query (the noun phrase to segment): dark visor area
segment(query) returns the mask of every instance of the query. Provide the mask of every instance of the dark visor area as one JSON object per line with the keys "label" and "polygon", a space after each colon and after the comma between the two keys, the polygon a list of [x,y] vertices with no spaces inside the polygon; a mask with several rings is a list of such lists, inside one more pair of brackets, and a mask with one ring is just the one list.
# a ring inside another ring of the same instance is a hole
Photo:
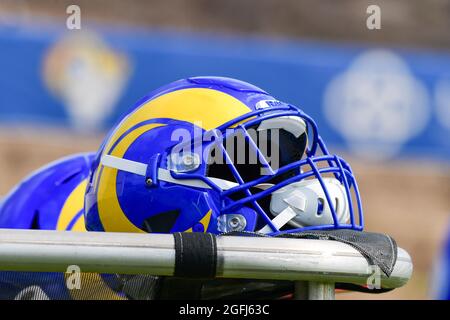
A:
{"label": "dark visor area", "polygon": [[[266,162],[270,164],[272,168],[275,172],[279,168],[302,159],[306,149],[308,140],[308,136],[307,131],[297,138],[291,133],[283,129],[270,129],[257,132],[256,126],[247,130],[256,134],[252,135],[253,140],[263,155]],[[236,134],[228,137],[224,140],[224,144],[231,161],[244,182],[248,182],[253,181],[261,177],[267,171],[262,162],[256,155],[256,150],[250,141],[244,137],[243,133],[238,131]],[[213,146],[210,150],[210,159],[206,174],[210,177],[214,177],[240,183],[233,174],[229,165],[226,161],[225,156],[215,154],[215,152],[221,152],[219,148]],[[270,184],[276,184],[296,175],[300,172],[298,167],[276,176],[266,182]],[[257,201],[258,205],[268,214],[270,214],[270,208],[271,194],[262,198]],[[244,191],[231,194],[230,199],[236,201],[244,198],[248,196]],[[261,219],[257,219],[257,229],[262,228],[266,223]],[[264,190],[254,187],[250,189],[252,194],[257,194]],[[222,161],[213,161],[218,159]]]}
{"label": "dark visor area", "polygon": [[[279,168],[294,162],[300,160],[304,154],[307,144],[307,133],[304,133],[297,138],[291,133],[283,129],[272,129],[257,131],[257,125],[248,129],[248,131],[253,133],[251,137],[263,155],[265,160],[269,163],[275,172]],[[236,134],[228,137],[223,142],[231,161],[244,182],[250,182],[268,173],[263,163],[264,160],[257,157],[257,153],[252,144],[249,140],[250,136],[246,139],[242,131],[237,130]],[[214,177],[240,183],[233,174],[228,163],[224,155],[216,154],[221,152],[218,147],[211,147],[208,160],[207,175],[210,177]],[[268,181],[268,183],[276,184],[298,173],[297,169],[293,169]],[[240,198],[239,194],[232,197]]]}

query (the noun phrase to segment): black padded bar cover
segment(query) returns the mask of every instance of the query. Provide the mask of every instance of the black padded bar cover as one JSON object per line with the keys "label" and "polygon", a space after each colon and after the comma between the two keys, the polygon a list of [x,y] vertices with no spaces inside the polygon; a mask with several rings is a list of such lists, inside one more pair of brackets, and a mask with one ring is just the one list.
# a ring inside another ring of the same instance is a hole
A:
{"label": "black padded bar cover", "polygon": [[216,274],[217,258],[217,248],[215,235],[208,233],[193,232],[191,233],[182,233],[178,232],[173,234],[175,242],[175,267],[174,276],[178,277],[193,278],[214,278]]}

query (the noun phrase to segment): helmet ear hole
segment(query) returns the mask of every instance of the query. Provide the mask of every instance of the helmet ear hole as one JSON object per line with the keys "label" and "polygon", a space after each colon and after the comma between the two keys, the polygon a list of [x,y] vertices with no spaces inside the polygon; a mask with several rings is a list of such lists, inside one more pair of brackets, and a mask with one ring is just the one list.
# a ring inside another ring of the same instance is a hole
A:
{"label": "helmet ear hole", "polygon": [[339,200],[336,196],[335,201],[335,207],[334,207],[336,214],[339,212],[339,205],[340,207],[339,202]]}
{"label": "helmet ear hole", "polygon": [[143,224],[141,229],[149,233],[169,233],[174,225],[179,216],[180,212],[177,210],[173,210],[171,211],[167,211],[156,214],[149,217],[144,220]]}
{"label": "helmet ear hole", "polygon": [[324,207],[324,202],[325,202],[323,198],[318,198],[317,214],[318,215],[322,215]]}

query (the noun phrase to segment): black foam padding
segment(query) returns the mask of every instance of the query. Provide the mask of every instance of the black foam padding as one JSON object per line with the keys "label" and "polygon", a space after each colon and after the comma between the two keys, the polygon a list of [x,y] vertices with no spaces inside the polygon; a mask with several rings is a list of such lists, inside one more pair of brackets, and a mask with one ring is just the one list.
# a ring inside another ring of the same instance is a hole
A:
{"label": "black foam padding", "polygon": [[214,278],[216,274],[217,258],[217,248],[215,235],[208,233],[201,233],[197,232],[189,233],[182,233],[178,232],[173,234],[175,241],[175,267],[174,276],[178,277],[195,278]]}
{"label": "black foam padding", "polygon": [[[388,235],[384,234],[343,229],[339,229],[337,230],[320,230],[306,231],[295,233],[286,233],[280,234],[274,237],[289,238],[318,239],[325,240],[332,240],[345,243],[353,247],[361,253],[366,259],[369,265],[376,265],[388,276],[390,276],[397,260],[397,245],[394,239]],[[238,236],[269,237],[263,234],[247,232],[231,232],[222,235]]]}
{"label": "black foam padding", "polygon": [[322,239],[339,241],[347,244],[353,247],[361,253],[366,259],[370,265],[376,265],[388,276],[390,276],[397,260],[397,244],[393,238],[385,234],[358,231],[343,229],[337,230],[319,230],[279,235],[282,237],[306,238],[315,239]]}

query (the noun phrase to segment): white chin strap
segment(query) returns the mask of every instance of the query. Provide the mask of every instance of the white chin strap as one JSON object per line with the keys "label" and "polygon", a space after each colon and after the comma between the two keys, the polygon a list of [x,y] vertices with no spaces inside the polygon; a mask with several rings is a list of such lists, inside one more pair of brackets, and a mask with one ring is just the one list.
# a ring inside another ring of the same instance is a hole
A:
{"label": "white chin strap", "polygon": [[[146,177],[147,168],[147,164],[117,157],[109,155],[104,155],[101,159],[101,164],[104,166]],[[172,177],[169,170],[158,168],[158,179],[162,181],[174,183],[174,184],[190,186],[194,187],[211,189],[211,187],[202,180],[194,179],[176,179]],[[211,177],[207,178],[218,187],[223,190],[227,190],[238,185],[237,183],[222,179]]]}
{"label": "white chin strap", "polygon": [[[291,184],[272,193],[270,208],[271,213],[276,217],[271,221],[278,230],[285,225],[288,224],[296,228],[321,225],[330,225],[334,224],[332,212],[322,187],[318,179],[310,179]],[[349,205],[346,192],[343,185],[336,178],[323,178],[324,183],[339,223],[345,223],[349,221]],[[258,232],[265,233],[274,232],[268,224]]]}
{"label": "white chin strap", "polygon": [[[272,224],[278,229],[279,229],[291,220],[297,216],[297,214],[294,210],[289,207],[287,207],[287,208],[277,215],[275,217],[272,221]],[[273,232],[271,227],[268,224],[257,232],[265,234]]]}

